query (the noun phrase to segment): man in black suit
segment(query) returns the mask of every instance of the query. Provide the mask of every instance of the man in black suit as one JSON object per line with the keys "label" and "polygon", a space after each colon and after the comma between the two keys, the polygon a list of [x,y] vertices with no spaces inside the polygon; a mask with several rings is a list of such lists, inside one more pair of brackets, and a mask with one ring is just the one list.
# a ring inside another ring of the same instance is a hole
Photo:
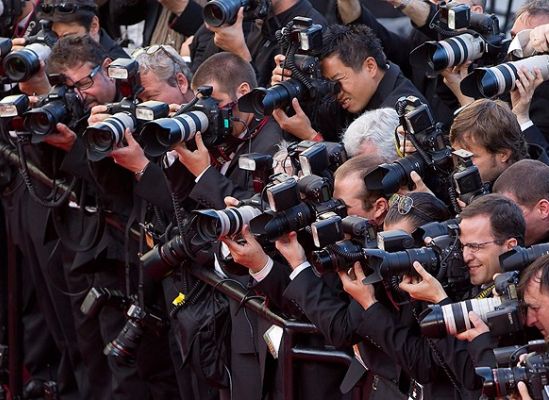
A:
{"label": "man in black suit", "polygon": [[[206,60],[195,73],[191,86],[195,90],[201,86],[209,86],[213,88],[212,97],[217,101],[220,108],[230,109],[232,114],[231,121],[232,127],[227,131],[222,145],[208,149],[204,144],[200,133],[195,134],[196,150],[191,151],[184,142],[176,147],[177,157],[165,171],[172,190],[188,211],[198,208],[208,208],[221,209],[225,208],[224,197],[231,196],[241,199],[248,199],[254,195],[251,174],[238,168],[238,159],[241,154],[253,152],[264,154],[273,154],[282,138],[282,132],[276,121],[270,117],[258,119],[253,114],[241,112],[238,108],[237,100],[257,86],[255,72],[250,64],[232,53],[223,52],[214,55]],[[267,328],[256,315],[246,312],[235,302],[231,302],[231,364],[232,398],[245,399],[260,399],[269,387],[270,375],[263,373],[272,360],[267,361],[267,347],[261,336]],[[239,277],[226,273],[230,278],[238,280],[245,288],[250,278]],[[185,326],[180,326],[181,331],[185,331]]]}

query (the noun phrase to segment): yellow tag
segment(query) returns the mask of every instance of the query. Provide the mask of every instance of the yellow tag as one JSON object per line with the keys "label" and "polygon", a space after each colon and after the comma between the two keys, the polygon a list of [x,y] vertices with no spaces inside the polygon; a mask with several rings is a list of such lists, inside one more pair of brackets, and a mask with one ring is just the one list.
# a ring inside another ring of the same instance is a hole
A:
{"label": "yellow tag", "polygon": [[186,297],[183,293],[179,293],[177,297],[172,301],[172,303],[174,306],[178,306],[184,304],[185,302]]}
{"label": "yellow tag", "polygon": [[147,232],[145,232],[145,241],[148,248],[151,249],[154,247],[154,240],[151,234]]}

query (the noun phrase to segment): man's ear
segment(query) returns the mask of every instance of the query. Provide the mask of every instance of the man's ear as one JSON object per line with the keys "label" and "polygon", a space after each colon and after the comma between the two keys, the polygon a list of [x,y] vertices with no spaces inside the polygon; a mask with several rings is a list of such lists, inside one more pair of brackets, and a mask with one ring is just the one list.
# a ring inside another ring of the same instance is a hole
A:
{"label": "man's ear", "polygon": [[364,72],[368,73],[368,75],[372,76],[372,77],[376,75],[378,71],[379,68],[374,58],[370,56],[365,59],[362,66]]}
{"label": "man's ear", "polygon": [[93,40],[99,41],[100,27],[99,17],[95,16],[92,19],[89,31],[90,36],[95,39]]}
{"label": "man's ear", "polygon": [[389,208],[388,200],[387,199],[383,197],[378,197],[380,198],[376,199],[373,205],[374,214],[373,215],[375,221],[377,225],[381,225],[383,222],[386,214]]}
{"label": "man's ear", "polygon": [[504,149],[497,153],[497,156],[499,160],[499,161],[505,164],[508,163],[511,157],[511,149]]}
{"label": "man's ear", "polygon": [[541,219],[545,220],[545,221],[549,220],[549,200],[547,199],[540,199],[536,204],[534,208],[540,215]]}
{"label": "man's ear", "polygon": [[509,250],[510,250],[518,245],[518,242],[516,238],[508,238],[504,243],[504,244],[508,251]]}
{"label": "man's ear", "polygon": [[247,82],[242,82],[239,86],[236,91],[236,95],[237,99],[249,93],[252,89],[249,83]]}
{"label": "man's ear", "polygon": [[106,71],[107,69],[112,62],[113,60],[111,58],[107,57],[107,59],[106,57],[102,64],[102,69],[103,67]]}
{"label": "man's ear", "polygon": [[186,93],[189,89],[189,82],[185,76],[182,72],[178,72],[176,75],[176,80],[177,84],[180,89],[182,93]]}

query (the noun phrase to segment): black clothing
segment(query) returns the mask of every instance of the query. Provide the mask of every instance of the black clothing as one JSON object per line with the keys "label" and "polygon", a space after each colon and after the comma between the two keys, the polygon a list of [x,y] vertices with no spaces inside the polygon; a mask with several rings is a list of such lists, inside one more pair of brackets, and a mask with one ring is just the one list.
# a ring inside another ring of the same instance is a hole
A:
{"label": "black clothing", "polygon": [[[113,19],[122,25],[132,25],[144,20],[145,24],[143,34],[143,41],[142,46],[148,46],[155,43],[150,43],[159,17],[162,10],[162,5],[156,0],[118,0],[114,1],[110,1],[110,12]],[[187,7],[179,17],[172,13],[170,20],[170,27],[177,32],[187,36],[194,35],[197,30],[202,23],[202,7],[197,3],[192,0],[190,0]]]}
{"label": "black clothing", "polygon": [[[326,26],[326,19],[315,9],[311,5],[308,0],[300,0],[299,2],[287,10],[275,16],[269,16],[261,25],[253,22],[246,22],[243,27],[246,39],[246,43],[252,58],[252,64],[256,72],[258,86],[265,87],[270,85],[272,71],[275,67],[274,56],[281,52],[275,36],[276,31],[284,27],[296,16],[308,17],[312,19],[314,23]],[[202,26],[197,32],[191,44],[191,70],[195,71],[205,59],[220,51],[213,42],[214,34]]]}
{"label": "black clothing", "polygon": [[[427,104],[429,103],[418,90],[402,73],[399,67],[393,63],[389,63],[389,67],[379,84],[376,91],[362,112],[387,107],[394,109],[395,105],[400,97],[413,95],[417,97]],[[350,113],[341,107],[339,103],[327,98],[323,100],[318,114],[316,129],[321,132],[325,140],[332,141],[339,141],[340,135],[354,119],[360,115]]]}
{"label": "black clothing", "polygon": [[107,51],[108,57],[114,60],[118,58],[130,58],[130,56],[124,51],[120,45],[111,38],[103,28],[102,28],[100,32],[100,38],[99,42],[102,47]]}

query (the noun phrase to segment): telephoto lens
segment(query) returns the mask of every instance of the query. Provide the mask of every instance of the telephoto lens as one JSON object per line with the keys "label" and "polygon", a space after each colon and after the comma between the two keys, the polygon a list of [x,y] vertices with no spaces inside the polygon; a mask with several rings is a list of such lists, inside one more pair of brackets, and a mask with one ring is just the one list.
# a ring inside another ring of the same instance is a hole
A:
{"label": "telephoto lens", "polygon": [[490,98],[501,95],[516,88],[516,81],[518,78],[518,70],[524,67],[533,73],[535,68],[539,68],[544,80],[549,80],[549,55],[539,55],[517,61],[509,62],[487,68],[477,68],[463,79],[460,85],[461,91],[467,96],[476,98],[483,97]]}
{"label": "telephoto lens", "polygon": [[434,338],[441,338],[446,336],[446,334],[455,335],[465,331],[473,327],[469,317],[469,311],[474,311],[486,322],[486,314],[493,311],[502,304],[501,300],[498,296],[494,298],[476,299],[472,299],[442,306],[438,305],[430,305],[428,309],[424,311],[420,325],[423,335]]}
{"label": "telephoto lens", "polygon": [[6,76],[13,82],[19,82],[26,81],[39,71],[40,67],[40,61],[46,61],[51,52],[51,48],[45,44],[39,43],[33,43],[20,50],[10,53],[4,58],[3,65]]}
{"label": "telephoto lens", "polygon": [[184,239],[181,235],[177,235],[167,242],[161,245],[156,245],[150,250],[140,257],[144,272],[151,278],[156,281],[161,281],[183,262],[188,259]]}
{"label": "telephoto lens", "polygon": [[352,267],[355,261],[364,261],[364,256],[362,246],[350,240],[345,240],[334,244],[332,244],[321,250],[313,251],[309,259],[314,269],[321,275],[329,272],[346,270]]}
{"label": "telephoto lens", "polygon": [[120,364],[127,365],[135,365],[136,354],[143,334],[143,328],[137,322],[130,319],[126,323],[119,335],[111,342],[107,344],[104,350],[104,355],[112,357]]}
{"label": "telephoto lens", "polygon": [[120,145],[123,141],[124,137],[124,133],[127,128],[133,131],[136,125],[136,121],[133,115],[129,112],[119,112],[101,122],[99,122],[88,127],[83,134],[84,141],[87,149],[88,157],[91,161],[98,161],[108,156],[110,152]]}
{"label": "telephoto lens", "polygon": [[145,124],[139,135],[144,145],[144,150],[147,155],[153,157],[158,157],[170,150],[178,144],[182,142],[186,142],[194,138],[195,134],[199,131],[203,133],[207,130],[209,125],[208,117],[203,111],[191,111],[172,118],[162,118]]}
{"label": "telephoto lens", "polygon": [[425,68],[425,63],[427,60],[427,72],[431,74],[442,71],[446,68],[461,65],[468,61],[473,61],[482,57],[485,51],[486,43],[482,36],[466,33],[447,39],[439,41],[429,41],[419,46],[411,52],[410,59],[413,65],[417,67]]}
{"label": "telephoto lens", "polygon": [[397,192],[400,187],[410,182],[410,174],[413,170],[423,177],[427,166],[424,160],[418,153],[415,153],[398,160],[393,163],[385,163],[380,165],[364,177],[364,181],[368,191],[381,192],[386,195],[391,195]]}
{"label": "telephoto lens", "polygon": [[195,217],[193,220],[193,225],[199,237],[205,241],[213,241],[225,236],[232,236],[241,232],[244,225],[248,225],[252,219],[260,215],[262,211],[257,208],[252,206],[247,205],[241,207],[229,208],[222,210],[194,210]]}
{"label": "telephoto lens", "polygon": [[203,13],[204,21],[211,26],[218,27],[224,25],[231,25],[235,23],[240,7],[249,8],[250,4],[255,0],[214,0],[207,2],[203,9]]}

